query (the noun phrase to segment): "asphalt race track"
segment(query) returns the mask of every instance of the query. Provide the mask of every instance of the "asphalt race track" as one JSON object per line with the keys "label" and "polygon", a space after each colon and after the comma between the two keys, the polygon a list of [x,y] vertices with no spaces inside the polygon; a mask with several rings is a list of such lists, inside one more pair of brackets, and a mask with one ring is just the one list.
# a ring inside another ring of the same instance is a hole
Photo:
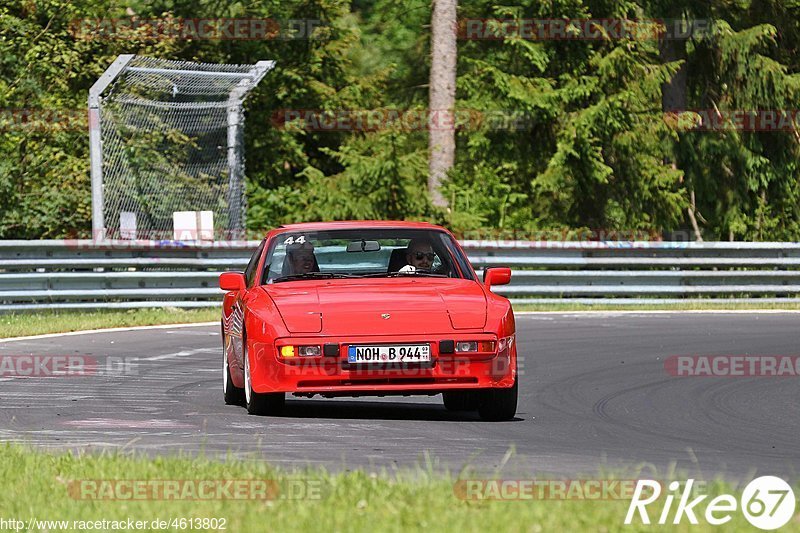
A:
{"label": "asphalt race track", "polygon": [[265,418],[251,416],[241,407],[223,405],[221,389],[221,351],[218,325],[96,333],[0,343],[0,355],[75,355],[96,357],[100,371],[90,376],[0,377],[0,440],[25,442],[49,449],[122,449],[154,454],[183,452],[258,457],[283,466],[321,465],[333,470],[362,466],[375,469],[412,466],[430,461],[435,468],[457,471],[467,464],[482,472],[501,467],[504,474],[529,475],[546,473],[565,476],[642,468],[663,472],[673,463],[682,471],[700,475],[750,479],[757,473],[799,479],[800,461],[800,377],[673,377],[665,370],[664,359],[672,355],[800,355],[800,314],[785,313],[763,314],[538,314],[518,316],[518,347],[523,358],[518,419],[501,423],[482,422],[473,414],[451,414],[441,406],[441,397],[332,399],[289,399],[284,416]]}

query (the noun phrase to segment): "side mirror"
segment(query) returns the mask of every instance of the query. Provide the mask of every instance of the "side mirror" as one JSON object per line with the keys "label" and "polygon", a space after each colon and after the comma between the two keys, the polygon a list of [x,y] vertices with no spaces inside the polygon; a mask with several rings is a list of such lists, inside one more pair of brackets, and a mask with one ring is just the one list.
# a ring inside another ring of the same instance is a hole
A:
{"label": "side mirror", "polygon": [[225,272],[220,275],[219,281],[219,285],[222,290],[229,291],[233,291],[244,290],[246,287],[246,280],[244,274],[241,272]]}
{"label": "side mirror", "polygon": [[484,269],[483,277],[485,286],[488,288],[495,285],[504,285],[509,283],[511,279],[511,269],[507,267],[493,267]]}

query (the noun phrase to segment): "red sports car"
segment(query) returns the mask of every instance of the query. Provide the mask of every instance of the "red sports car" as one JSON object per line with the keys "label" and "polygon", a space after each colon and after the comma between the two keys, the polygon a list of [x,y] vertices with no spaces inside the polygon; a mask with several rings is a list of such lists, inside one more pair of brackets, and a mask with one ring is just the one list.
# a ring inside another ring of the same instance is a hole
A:
{"label": "red sports car", "polygon": [[267,233],[244,272],[227,272],[220,275],[220,287],[226,291],[222,316],[224,400],[229,404],[245,404],[250,414],[277,414],[284,406],[286,392],[297,396],[432,395],[443,393],[445,408],[452,410],[475,410],[486,420],[508,420],[515,416],[518,392],[514,313],[508,300],[489,291],[490,286],[509,283],[511,272],[509,268],[487,268],[481,282],[451,232],[428,223],[359,221],[286,225]]}

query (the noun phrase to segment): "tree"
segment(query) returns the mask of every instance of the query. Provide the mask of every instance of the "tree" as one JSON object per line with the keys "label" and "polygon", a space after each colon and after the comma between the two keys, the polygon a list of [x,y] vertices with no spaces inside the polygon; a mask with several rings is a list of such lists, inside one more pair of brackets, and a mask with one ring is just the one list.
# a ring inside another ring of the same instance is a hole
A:
{"label": "tree", "polygon": [[[261,18],[323,21],[310,39],[224,40],[77,38],[69,32],[72,19],[127,17],[125,8],[110,0],[27,0],[0,3],[0,238],[64,237],[90,228],[88,149],[86,127],[49,129],[7,124],[9,110],[38,109],[85,113],[87,90],[119,52],[222,63],[249,63],[256,59],[277,59],[278,64],[248,99],[246,128],[248,229],[255,231],[291,221],[351,218],[400,218],[442,221],[458,232],[493,230],[512,236],[514,232],[602,230],[653,233],[696,230],[708,239],[800,240],[800,132],[797,127],[773,131],[679,129],[665,117],[664,111],[689,109],[726,114],[743,110],[795,110],[800,108],[800,8],[795,0],[520,0],[511,4],[492,0],[354,0],[273,0],[251,3],[205,0],[130,0],[130,11],[143,18]],[[461,19],[609,19],[666,20],[674,31],[676,20],[707,22],[702,31],[671,40],[620,37],[539,39],[506,33],[499,39],[459,41],[456,54],[455,9]],[[435,127],[386,124],[378,130],[277,127],[270,119],[282,110],[341,111],[378,110],[427,112]],[[463,123],[464,110],[471,117],[507,117],[507,123]],[[455,110],[459,122],[454,129],[445,127],[448,112]]]}
{"label": "tree", "polygon": [[440,185],[455,162],[455,130],[453,112],[455,107],[457,47],[456,20],[457,0],[433,0],[432,27],[431,69],[430,73],[429,163],[428,191],[435,206],[445,207],[447,203],[440,190]]}

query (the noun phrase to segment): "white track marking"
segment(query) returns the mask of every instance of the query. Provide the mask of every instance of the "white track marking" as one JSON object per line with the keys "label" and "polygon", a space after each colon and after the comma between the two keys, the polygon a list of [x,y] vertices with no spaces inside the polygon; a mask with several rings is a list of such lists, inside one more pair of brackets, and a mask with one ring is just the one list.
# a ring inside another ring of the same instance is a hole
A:
{"label": "white track marking", "polygon": [[123,429],[193,429],[197,427],[191,424],[165,419],[134,420],[105,418],[88,418],[90,419],[65,421],[60,425],[72,427],[92,429],[116,428]]}
{"label": "white track marking", "polygon": [[201,348],[184,350],[177,352],[165,354],[144,358],[141,360],[146,361],[158,361],[189,356],[204,353],[216,353],[220,351],[220,348],[213,348],[207,347],[205,348]]}

